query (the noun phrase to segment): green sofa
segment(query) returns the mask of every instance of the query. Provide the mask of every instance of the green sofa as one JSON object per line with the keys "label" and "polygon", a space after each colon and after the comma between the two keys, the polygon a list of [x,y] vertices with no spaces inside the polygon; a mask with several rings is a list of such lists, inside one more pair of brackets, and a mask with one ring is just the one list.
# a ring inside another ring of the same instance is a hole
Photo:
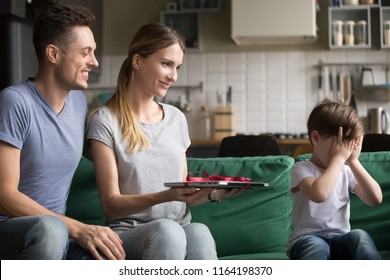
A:
{"label": "green sofa", "polygon": [[[188,158],[188,169],[190,173],[205,171],[210,175],[214,174],[249,177],[254,181],[263,181],[269,183],[269,187],[255,188],[238,197],[218,203],[208,203],[191,207],[194,222],[201,222],[208,225],[216,241],[219,259],[270,259],[274,260],[287,259],[284,249],[284,245],[292,228],[291,219],[291,201],[289,191],[291,168],[294,162],[294,158],[287,156],[267,156],[265,157],[226,158]],[[363,153],[360,159],[362,163],[380,184],[384,193],[383,203],[374,209],[361,203],[355,196],[351,200],[351,223],[353,228],[362,228],[369,232],[374,239],[379,251],[384,259],[390,259],[390,177],[387,172],[390,168],[390,152],[378,152],[374,153]],[[67,204],[67,215],[87,223],[104,224],[104,217],[99,202],[98,193],[94,177],[92,161],[82,158],[74,176]],[[307,159],[309,155],[303,155],[295,160],[302,160]]]}

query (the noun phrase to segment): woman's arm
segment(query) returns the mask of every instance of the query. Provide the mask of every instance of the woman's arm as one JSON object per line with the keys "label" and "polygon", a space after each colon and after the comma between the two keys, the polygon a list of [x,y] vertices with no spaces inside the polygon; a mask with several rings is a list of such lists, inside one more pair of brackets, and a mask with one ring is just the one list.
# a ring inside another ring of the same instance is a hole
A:
{"label": "woman's arm", "polygon": [[173,188],[158,192],[146,194],[134,195],[124,195],[120,193],[118,177],[118,166],[117,168],[115,153],[112,148],[97,140],[91,140],[91,152],[95,170],[95,174],[99,190],[100,198],[103,210],[107,218],[110,220],[121,218],[134,214],[151,207],[157,204],[172,201],[181,201],[190,204],[197,204],[201,201],[206,201],[209,190],[198,190],[194,188]]}

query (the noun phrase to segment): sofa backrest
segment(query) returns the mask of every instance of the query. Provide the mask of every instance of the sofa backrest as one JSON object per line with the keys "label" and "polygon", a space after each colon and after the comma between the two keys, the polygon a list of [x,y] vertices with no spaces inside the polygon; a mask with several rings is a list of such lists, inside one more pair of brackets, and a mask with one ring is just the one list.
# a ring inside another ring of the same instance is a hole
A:
{"label": "sofa backrest", "polygon": [[350,220],[352,228],[361,228],[368,232],[374,240],[378,250],[381,251],[390,251],[390,152],[369,152],[365,153],[362,153],[359,160],[365,168],[378,183],[381,187],[383,196],[383,200],[381,204],[375,207],[371,207],[362,202],[356,195],[351,195],[351,218]]}
{"label": "sofa backrest", "polygon": [[[390,251],[390,184],[390,152],[365,152],[361,153],[359,160],[371,176],[378,182],[381,187],[383,195],[383,203],[375,207],[370,207],[360,200],[360,198],[353,194],[351,196],[350,212],[351,211],[350,221],[352,229],[362,229],[368,232],[374,240],[378,250],[381,251]],[[310,154],[300,155],[296,160],[298,161],[308,159],[310,158]]]}
{"label": "sofa backrest", "polygon": [[190,207],[194,222],[201,222],[208,226],[216,241],[217,251],[220,258],[225,256],[246,254],[265,253],[284,252],[284,246],[291,230],[291,201],[289,192],[290,180],[290,170],[294,162],[293,158],[286,156],[263,156],[265,157],[223,158],[191,158],[187,159],[189,172],[205,171],[210,175],[240,176],[249,177],[253,181],[269,182],[269,187],[255,188],[237,197],[217,203],[206,203],[201,205]]}
{"label": "sofa backrest", "polygon": [[73,178],[67,202],[67,206],[66,215],[70,217],[85,223],[90,224],[103,225],[105,221],[104,215],[100,203],[98,190],[95,179],[93,165],[92,161],[82,156]]}

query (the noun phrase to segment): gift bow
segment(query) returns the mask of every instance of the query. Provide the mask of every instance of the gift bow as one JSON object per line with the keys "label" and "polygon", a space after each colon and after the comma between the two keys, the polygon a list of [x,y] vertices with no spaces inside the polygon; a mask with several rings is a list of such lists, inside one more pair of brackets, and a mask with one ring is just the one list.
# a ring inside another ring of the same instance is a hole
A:
{"label": "gift bow", "polygon": [[191,177],[190,174],[187,174],[186,179],[186,181],[235,181],[250,182],[250,178],[239,176],[231,177],[233,176],[215,175],[209,175],[204,171],[201,172],[207,177]]}

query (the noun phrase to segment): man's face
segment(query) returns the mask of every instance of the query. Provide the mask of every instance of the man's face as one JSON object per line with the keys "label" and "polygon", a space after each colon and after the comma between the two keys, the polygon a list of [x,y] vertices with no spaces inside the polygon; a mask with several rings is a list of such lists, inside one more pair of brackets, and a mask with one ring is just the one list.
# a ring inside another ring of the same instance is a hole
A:
{"label": "man's face", "polygon": [[57,82],[66,90],[83,89],[88,89],[88,80],[90,71],[94,68],[99,66],[94,53],[96,46],[93,34],[90,28],[86,26],[78,26],[73,28],[73,40],[69,42],[65,50],[60,52],[60,56],[61,58],[57,66],[56,77]]}

